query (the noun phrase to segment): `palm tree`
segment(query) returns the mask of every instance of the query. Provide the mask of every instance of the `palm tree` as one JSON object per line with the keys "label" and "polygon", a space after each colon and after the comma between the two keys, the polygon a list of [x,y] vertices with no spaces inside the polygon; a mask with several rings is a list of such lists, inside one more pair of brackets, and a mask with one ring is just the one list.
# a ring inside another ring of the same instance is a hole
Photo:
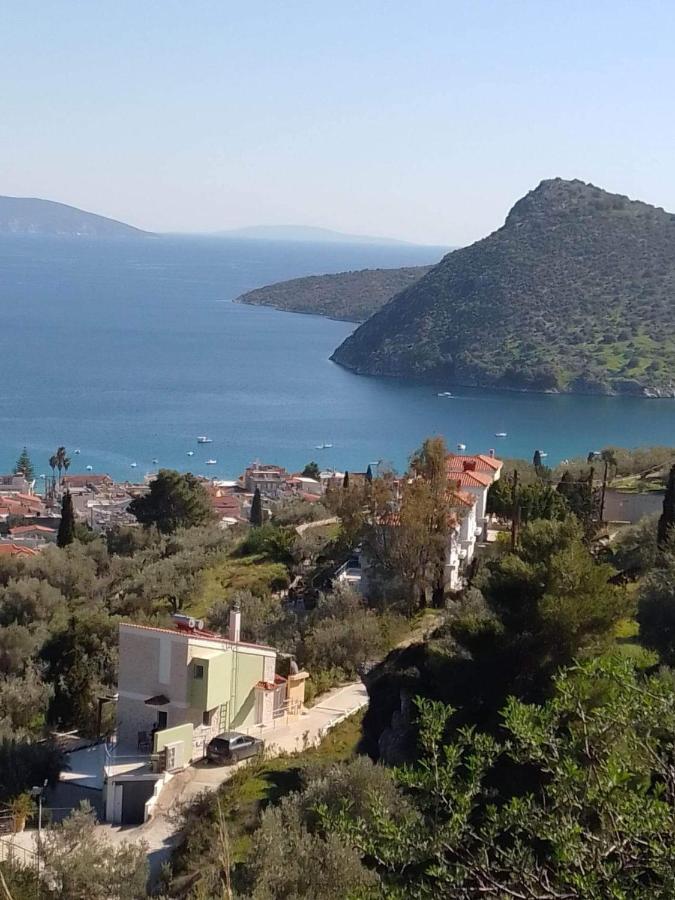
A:
{"label": "palm tree", "polygon": [[[59,484],[60,486],[63,471],[67,471],[70,465],[70,459],[67,455],[66,448],[63,446],[58,447],[55,456],[51,458],[55,461],[55,466],[59,472]],[[52,461],[50,459],[50,466]]]}
{"label": "palm tree", "polygon": [[49,460],[49,465],[52,470],[51,491],[52,497],[55,491],[56,482],[56,478],[55,473],[58,463],[57,455],[53,454]]}

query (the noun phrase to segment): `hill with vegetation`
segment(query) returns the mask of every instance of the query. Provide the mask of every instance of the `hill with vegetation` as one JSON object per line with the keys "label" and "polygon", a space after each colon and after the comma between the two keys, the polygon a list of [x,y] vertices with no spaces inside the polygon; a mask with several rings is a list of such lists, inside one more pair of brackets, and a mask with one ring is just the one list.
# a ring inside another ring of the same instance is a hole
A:
{"label": "hill with vegetation", "polygon": [[148,233],[125,223],[79,209],[62,203],[36,198],[20,198],[0,196],[0,235],[43,235],[97,238],[108,237],[130,237],[147,235]]}
{"label": "hill with vegetation", "polygon": [[298,278],[266,286],[246,293],[235,301],[252,305],[269,306],[286,311],[320,315],[347,321],[363,322],[376,312],[395,295],[414,284],[431,270],[432,266],[416,266],[393,269],[372,269]]}
{"label": "hill with vegetation", "polygon": [[675,396],[675,215],[582,182],[556,179],[545,181],[515,204],[502,228],[477,243],[449,254],[423,278],[400,293],[342,343],[331,358],[358,373],[431,379],[460,384],[537,391]]}

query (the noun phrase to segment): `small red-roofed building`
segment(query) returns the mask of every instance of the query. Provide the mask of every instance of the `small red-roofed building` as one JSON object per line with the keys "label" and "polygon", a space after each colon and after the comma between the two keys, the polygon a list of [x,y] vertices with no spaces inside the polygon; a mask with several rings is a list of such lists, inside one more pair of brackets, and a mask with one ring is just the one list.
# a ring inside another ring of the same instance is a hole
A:
{"label": "small red-roofed building", "polygon": [[9,542],[5,543],[0,543],[0,557],[5,556],[23,556],[30,557],[38,555],[38,551],[32,548]]}
{"label": "small red-roofed building", "polygon": [[41,547],[48,543],[55,543],[57,538],[58,529],[55,527],[49,527],[36,524],[25,524],[11,527],[8,531],[8,537],[13,543],[31,546],[32,547]]}

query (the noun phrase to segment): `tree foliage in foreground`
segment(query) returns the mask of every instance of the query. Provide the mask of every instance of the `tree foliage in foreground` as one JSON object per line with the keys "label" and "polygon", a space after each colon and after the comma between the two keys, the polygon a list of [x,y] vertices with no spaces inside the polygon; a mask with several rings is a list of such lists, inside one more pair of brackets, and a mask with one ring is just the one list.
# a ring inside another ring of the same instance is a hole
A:
{"label": "tree foliage in foreground", "polygon": [[675,534],[671,534],[657,560],[657,564],[651,569],[640,585],[637,617],[640,628],[640,640],[646,646],[658,652],[663,662],[670,666],[675,665]]}
{"label": "tree foliage in foreground", "polygon": [[162,533],[167,534],[175,532],[180,528],[187,528],[209,524],[213,519],[213,510],[204,486],[196,477],[189,473],[180,473],[174,470],[160,469],[155,479],[151,482],[149,492],[144,496],[135,498],[129,506],[129,510],[141,524],[148,526],[153,525]]}
{"label": "tree foliage in foreground", "polygon": [[147,846],[146,842],[124,842],[113,845],[98,833],[95,815],[88,803],[83,802],[62,823],[44,831],[41,850],[45,868],[48,872],[54,888],[54,895],[65,900],[134,900],[146,897],[146,882],[148,875]]}
{"label": "tree foliage in foreground", "polygon": [[443,741],[452,709],[437,702],[418,700],[420,720],[420,761],[414,766],[395,771],[400,793],[414,808],[402,818],[391,815],[386,803],[375,798],[368,815],[354,815],[347,799],[339,812],[319,806],[326,834],[338,833],[381,878],[376,896],[399,898],[521,898],[525,900],[605,900],[609,897],[642,900],[672,897],[675,893],[675,776],[672,761],[675,726],[675,695],[666,681],[656,676],[643,680],[627,660],[601,657],[561,673],[555,680],[554,697],[542,706],[527,705],[512,698],[503,710],[504,741],[464,728],[450,744]]}

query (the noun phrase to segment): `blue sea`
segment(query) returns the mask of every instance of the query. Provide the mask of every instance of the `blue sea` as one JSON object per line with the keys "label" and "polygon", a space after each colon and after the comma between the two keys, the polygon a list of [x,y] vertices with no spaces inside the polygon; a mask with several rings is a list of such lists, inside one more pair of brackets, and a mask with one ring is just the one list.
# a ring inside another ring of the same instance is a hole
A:
{"label": "blue sea", "polygon": [[[116,478],[139,478],[161,465],[225,478],[234,477],[254,459],[296,468],[313,459],[326,466],[359,471],[380,459],[402,468],[412,450],[429,434],[443,434],[451,447],[463,442],[471,452],[495,448],[499,455],[531,457],[535,448],[546,451],[550,463],[606,445],[675,444],[675,401],[650,401],[633,398],[578,397],[489,392],[357,376],[328,361],[332,350],[356,327],[348,323],[231,303],[239,294],[257,286],[302,275],[436,262],[443,253],[439,247],[307,244],[178,236],[120,241],[44,238],[0,238],[0,472],[9,470],[25,444],[39,473],[48,472],[47,461],[58,445],[66,445],[73,460],[71,471],[107,472]],[[198,446],[197,435],[207,435],[214,442]],[[454,397],[436,396],[450,389]]]}

